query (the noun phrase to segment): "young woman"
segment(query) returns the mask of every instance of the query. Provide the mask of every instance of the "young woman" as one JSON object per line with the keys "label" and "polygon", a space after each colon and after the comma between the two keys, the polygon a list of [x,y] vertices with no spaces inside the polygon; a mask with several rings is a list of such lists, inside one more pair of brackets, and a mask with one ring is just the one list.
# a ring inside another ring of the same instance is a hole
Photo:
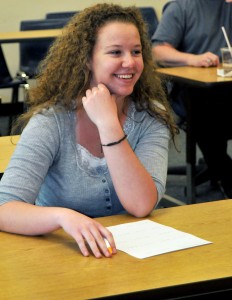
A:
{"label": "young woman", "polygon": [[0,230],[15,233],[29,235],[47,234],[61,227],[75,239],[83,255],[89,256],[88,246],[97,258],[103,256],[110,257],[111,253],[107,249],[104,238],[108,240],[115,254],[116,248],[112,234],[93,218],[126,212],[138,217],[144,217],[154,209],[164,193],[166,180],[169,142],[170,136],[174,137],[177,130],[159,80],[156,76],[152,59],[151,45],[148,39],[145,26],[139,11],[134,7],[123,7],[111,4],[99,4],[84,10],[73,18],[51,48],[46,58],[42,64],[37,86],[29,91],[29,110],[21,119],[25,127],[9,165],[0,183]]}

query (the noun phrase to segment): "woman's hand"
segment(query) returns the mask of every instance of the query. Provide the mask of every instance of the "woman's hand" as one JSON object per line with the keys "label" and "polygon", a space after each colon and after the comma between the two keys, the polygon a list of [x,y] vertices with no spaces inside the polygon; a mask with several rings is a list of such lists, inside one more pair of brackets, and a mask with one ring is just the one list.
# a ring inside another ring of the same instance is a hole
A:
{"label": "woman's hand", "polygon": [[[103,254],[106,257],[110,257],[114,254],[116,254],[116,248],[114,240],[112,235],[110,231],[102,225],[96,221],[84,215],[72,210],[68,209],[64,209],[59,217],[59,222],[61,227],[70,235],[75,239],[81,251],[84,256],[89,256],[89,252],[88,247],[89,247],[96,258],[101,258]],[[112,255],[107,248],[104,238],[107,239],[112,249]]]}
{"label": "woman's hand", "polygon": [[[8,232],[26,235],[43,235],[55,231],[61,227],[71,236],[75,239],[80,249],[84,256],[89,256],[89,251],[87,247],[89,247],[93,253],[98,258],[103,256],[110,257],[116,253],[116,246],[112,235],[110,231],[95,220],[68,208],[56,207],[46,207],[38,206],[19,201],[11,201],[0,206],[0,230]],[[104,238],[108,240],[112,250],[112,255],[107,248]]]}
{"label": "woman's hand", "polygon": [[114,126],[115,122],[115,120],[118,120],[116,100],[115,96],[110,94],[109,90],[107,88],[104,84],[98,84],[98,86],[93,88],[86,91],[86,95],[82,99],[83,106],[85,110],[89,117],[92,121],[98,128],[104,124],[104,126],[110,126],[110,125]]}

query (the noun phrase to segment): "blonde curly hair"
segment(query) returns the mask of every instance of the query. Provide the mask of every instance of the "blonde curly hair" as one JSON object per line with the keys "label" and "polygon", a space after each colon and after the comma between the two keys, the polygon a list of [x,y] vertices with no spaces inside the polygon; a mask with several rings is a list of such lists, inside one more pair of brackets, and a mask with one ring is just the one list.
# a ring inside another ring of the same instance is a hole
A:
{"label": "blonde curly hair", "polygon": [[[38,75],[36,79],[36,86],[29,90],[27,102],[28,106],[28,111],[20,117],[21,127],[22,129],[34,114],[55,105],[61,106],[68,110],[78,109],[82,106],[81,99],[87,89],[89,88],[92,74],[87,65],[91,58],[96,41],[99,29],[109,22],[121,22],[134,24],[138,30],[140,35],[144,65],[144,69],[142,74],[135,86],[131,97],[138,111],[146,110],[149,114],[156,116],[169,127],[173,139],[178,130],[172,114],[172,112],[160,79],[155,71],[155,67],[152,57],[152,46],[147,33],[148,29],[146,24],[143,19],[139,9],[134,6],[127,7],[123,7],[119,5],[102,3],[104,4],[97,4],[87,8],[73,16],[68,23],[63,29],[62,33],[54,42],[50,48],[47,55],[40,65]],[[158,103],[162,104],[162,106],[156,104]]]}

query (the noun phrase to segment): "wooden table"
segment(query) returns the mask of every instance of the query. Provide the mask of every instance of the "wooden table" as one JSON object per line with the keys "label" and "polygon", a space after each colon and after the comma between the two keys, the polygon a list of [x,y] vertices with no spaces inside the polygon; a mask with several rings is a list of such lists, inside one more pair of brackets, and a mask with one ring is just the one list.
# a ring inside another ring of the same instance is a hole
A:
{"label": "wooden table", "polygon": [[[87,258],[82,256],[74,240],[61,229],[57,231],[43,236],[35,237],[22,236],[0,232],[0,300],[6,300],[47,299],[51,300],[76,299],[94,299],[98,298],[111,299],[170,299],[192,295],[214,292],[216,296],[226,299],[232,294],[232,240],[231,236],[232,220],[232,199],[213,202],[160,209],[154,211],[149,218],[154,221],[189,233],[212,242],[211,244],[160,255],[140,260],[120,251],[110,259],[105,258],[97,259],[92,256]],[[109,226],[128,222],[139,221],[135,217],[124,215],[120,215],[97,219],[102,225]]]}
{"label": "wooden table", "polygon": [[19,135],[17,136],[6,136],[0,137],[0,174],[4,172],[8,164],[13,153],[15,149],[15,147],[18,141],[20,136]]}
{"label": "wooden table", "polygon": [[156,70],[158,73],[162,74],[167,77],[167,78],[177,82],[184,83],[194,86],[200,87],[211,86],[217,84],[223,84],[227,83],[231,84],[232,80],[232,78],[230,77],[223,77],[217,76],[217,68],[215,67],[206,68],[200,67],[192,67],[184,66],[182,67],[178,67],[160,68]]}
{"label": "wooden table", "polygon": [[188,204],[196,202],[195,189],[195,175],[196,153],[196,145],[194,127],[194,121],[193,110],[194,100],[191,96],[191,89],[200,88],[209,89],[216,86],[221,86],[232,85],[232,77],[228,78],[217,76],[217,68],[215,67],[206,68],[200,67],[193,67],[181,66],[183,67],[163,68],[159,68],[156,70],[163,78],[174,82],[183,84],[189,86],[189,91],[188,96],[186,99],[187,126],[186,135],[186,164],[187,182],[186,186],[187,196],[187,202]]}
{"label": "wooden table", "polygon": [[55,38],[62,33],[62,29],[47,29],[45,30],[34,30],[28,31],[8,32],[0,32],[0,43],[16,43],[26,41],[43,40],[51,38]]}

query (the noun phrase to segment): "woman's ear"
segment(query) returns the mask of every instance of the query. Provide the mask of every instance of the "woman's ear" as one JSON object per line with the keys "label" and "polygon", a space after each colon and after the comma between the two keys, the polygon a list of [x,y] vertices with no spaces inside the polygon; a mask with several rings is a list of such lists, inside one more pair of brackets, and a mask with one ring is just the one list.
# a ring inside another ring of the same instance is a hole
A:
{"label": "woman's ear", "polygon": [[91,71],[91,61],[88,61],[86,64],[87,68]]}

